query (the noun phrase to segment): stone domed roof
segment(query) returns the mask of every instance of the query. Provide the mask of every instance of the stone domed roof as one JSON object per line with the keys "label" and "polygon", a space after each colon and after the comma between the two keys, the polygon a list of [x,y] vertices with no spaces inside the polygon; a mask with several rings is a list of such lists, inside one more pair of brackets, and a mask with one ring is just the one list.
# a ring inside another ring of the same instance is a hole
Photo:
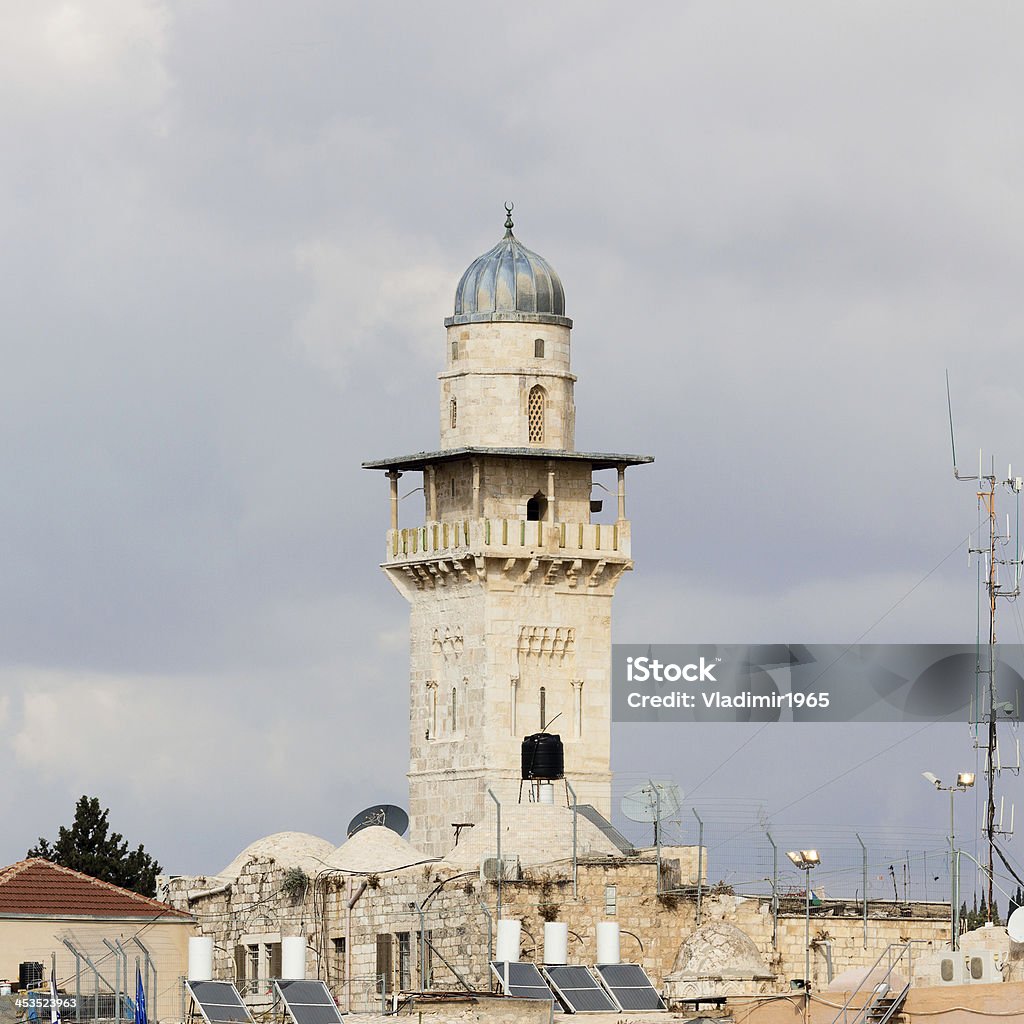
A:
{"label": "stone domed roof", "polygon": [[335,870],[355,874],[385,873],[403,868],[436,860],[413,847],[409,842],[384,825],[371,825],[363,828],[351,835],[344,844],[333,850],[329,858],[329,866]]}
{"label": "stone domed roof", "polygon": [[238,877],[245,865],[253,860],[274,860],[279,867],[286,868],[297,867],[302,869],[308,874],[313,874],[322,869],[336,847],[327,840],[303,832],[279,832],[254,841],[233,859],[231,863],[220,872],[217,877],[234,879]]}
{"label": "stone domed roof", "polygon": [[670,978],[677,979],[691,977],[747,978],[771,977],[771,973],[752,939],[740,929],[723,921],[712,921],[703,925],[691,934],[682,944],[678,952]]}
{"label": "stone domed roof", "polygon": [[507,204],[506,233],[497,245],[473,261],[462,276],[456,289],[454,315],[444,321],[447,326],[463,323],[494,321],[512,321],[550,323],[571,326],[571,320],[565,317],[565,303],[563,285],[553,267],[541,256],[522,245],[512,232],[511,205]]}

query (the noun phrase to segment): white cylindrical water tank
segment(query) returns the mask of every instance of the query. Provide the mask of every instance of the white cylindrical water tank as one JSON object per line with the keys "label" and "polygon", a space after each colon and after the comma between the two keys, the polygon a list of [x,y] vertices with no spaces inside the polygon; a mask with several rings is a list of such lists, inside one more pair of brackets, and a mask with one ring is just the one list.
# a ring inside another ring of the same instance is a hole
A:
{"label": "white cylindrical water tank", "polygon": [[543,782],[538,785],[538,803],[546,805],[554,805],[554,787],[553,783]]}
{"label": "white cylindrical water tank", "polygon": [[495,958],[497,962],[518,962],[520,958],[520,950],[522,922],[517,919],[502,919],[497,922],[497,936]]}
{"label": "white cylindrical water tank", "polygon": [[568,957],[567,953],[568,943],[568,925],[563,922],[552,921],[544,924],[544,965],[566,965]]}
{"label": "white cylindrical water tank", "polygon": [[305,937],[301,936],[282,937],[282,980],[306,980],[306,953],[307,945]]}
{"label": "white cylindrical water tank", "polygon": [[605,921],[597,923],[597,964],[603,965],[620,964],[621,958],[620,925],[616,922]]}
{"label": "white cylindrical water tank", "polygon": [[213,973],[213,954],[214,946],[213,937],[188,937],[188,981],[211,981]]}

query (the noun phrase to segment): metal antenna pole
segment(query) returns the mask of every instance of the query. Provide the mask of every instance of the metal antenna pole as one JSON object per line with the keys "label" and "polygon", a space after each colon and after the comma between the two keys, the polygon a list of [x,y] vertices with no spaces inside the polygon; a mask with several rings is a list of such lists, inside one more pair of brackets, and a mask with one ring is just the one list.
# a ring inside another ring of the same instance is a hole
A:
{"label": "metal antenna pole", "polygon": [[857,839],[862,849],[862,876],[863,898],[863,908],[862,912],[863,920],[863,947],[867,949],[868,909],[868,861],[867,848],[859,834],[855,833]]}
{"label": "metal antenna pole", "polygon": [[704,823],[694,808],[691,809],[699,825],[698,838],[698,860],[697,883],[696,926],[700,928],[702,917],[702,887],[703,865],[704,839]]}
{"label": "metal antenna pole", "polygon": [[578,895],[578,804],[576,790],[566,781],[566,787],[572,798],[572,863],[573,885],[573,898],[576,899]]}
{"label": "metal antenna pole", "polygon": [[[985,474],[982,454],[979,450],[978,476],[967,477],[959,475],[953,445],[954,477],[962,481],[976,481],[979,511],[983,508],[988,521],[988,538],[983,547],[979,536],[976,547],[968,546],[969,554],[975,554],[985,559],[984,586],[987,593],[989,616],[986,649],[982,654],[979,628],[976,676],[987,675],[987,708],[982,708],[980,700],[972,722],[972,728],[980,721],[982,713],[987,716],[986,737],[984,741],[986,792],[983,834],[987,840],[987,921],[992,922],[994,892],[993,877],[995,837],[1005,833],[995,820],[995,778],[1003,771],[998,758],[998,717],[1002,706],[997,699],[996,672],[996,623],[997,601],[999,597],[1014,599],[1019,596],[1022,559],[1018,546],[1018,537],[1011,538],[1007,515],[1007,536],[1001,536],[996,519],[996,491],[998,485],[1018,496],[1024,484],[1021,478],[1013,476],[1011,466],[1004,481],[997,478],[993,458],[990,472]],[[1009,585],[1002,585],[997,571],[1000,564],[1013,568]],[[1000,547],[1012,543],[1010,557],[1001,557]],[[951,908],[951,928],[956,926],[956,908]],[[950,403],[951,445],[953,441],[952,415]],[[1013,707],[1013,714],[1019,718],[1021,708]],[[951,842],[951,864],[955,857]],[[947,401],[949,397],[948,377],[947,373]],[[975,743],[979,749],[982,745],[976,738]]]}
{"label": "metal antenna pole", "polygon": [[496,849],[497,871],[497,906],[496,917],[499,922],[502,918],[502,886],[503,866],[501,860],[501,803],[489,787],[487,791],[496,806]]}

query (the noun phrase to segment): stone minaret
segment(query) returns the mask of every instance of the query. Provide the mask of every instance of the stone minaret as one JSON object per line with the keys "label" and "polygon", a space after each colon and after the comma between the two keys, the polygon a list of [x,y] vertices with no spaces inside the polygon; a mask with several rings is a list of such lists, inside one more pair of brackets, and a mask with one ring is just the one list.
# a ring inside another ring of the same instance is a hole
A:
{"label": "stone minaret", "polygon": [[[454,825],[482,820],[490,788],[504,804],[519,800],[521,739],[548,727],[564,739],[566,774],[582,802],[594,804],[605,816],[611,814],[610,725],[611,599],[621,574],[632,567],[624,483],[626,466],[653,461],[650,457],[576,451],[574,377],[570,370],[571,320],[565,316],[563,285],[551,265],[517,241],[510,214],[502,241],[471,264],[457,286],[454,315],[446,319],[445,367],[440,375],[440,449],[363,464],[387,472],[392,508],[383,570],[411,605],[410,735],[410,840],[423,851],[442,856],[454,845]],[[398,478],[409,472],[423,473],[424,521],[399,524]],[[617,510],[602,523],[592,522],[592,473],[618,469]]]}

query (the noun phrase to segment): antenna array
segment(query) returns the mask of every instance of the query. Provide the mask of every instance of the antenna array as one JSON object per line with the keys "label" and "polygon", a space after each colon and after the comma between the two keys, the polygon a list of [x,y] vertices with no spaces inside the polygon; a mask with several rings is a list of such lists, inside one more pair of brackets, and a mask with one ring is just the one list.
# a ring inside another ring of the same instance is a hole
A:
{"label": "antenna array", "polygon": [[[957,466],[948,373],[946,378],[954,477],[959,481],[976,483],[979,518],[977,541],[968,540],[968,564],[978,555],[979,615],[976,666],[976,694],[972,703],[971,726],[976,749],[985,750],[986,803],[983,832],[987,841],[988,917],[991,922],[994,891],[993,858],[996,837],[1013,835],[1014,807],[1010,804],[1008,824],[1004,815],[1005,799],[1000,796],[998,819],[996,813],[996,780],[1005,771],[1019,775],[1021,765],[1019,739],[1015,739],[1015,764],[1003,765],[999,747],[998,726],[1000,718],[1019,720],[1021,708],[999,700],[996,681],[997,655],[996,617],[999,598],[1013,600],[1019,597],[1024,556],[1020,543],[1020,495],[1024,485],[1024,478],[1014,476],[1010,465],[1003,480],[996,475],[994,457],[986,474],[983,453],[979,450],[977,476],[961,475]],[[1016,502],[1016,523],[1012,531],[1009,512],[1005,517],[1005,529],[997,513],[997,493],[1012,493]],[[981,632],[980,600],[984,593],[988,607],[988,631],[983,643]]]}

